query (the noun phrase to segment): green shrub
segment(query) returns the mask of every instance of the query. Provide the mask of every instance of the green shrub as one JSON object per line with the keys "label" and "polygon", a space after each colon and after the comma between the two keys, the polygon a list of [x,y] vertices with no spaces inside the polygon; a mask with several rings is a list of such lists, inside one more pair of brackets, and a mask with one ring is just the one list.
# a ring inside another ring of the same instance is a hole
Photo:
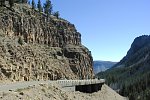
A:
{"label": "green shrub", "polygon": [[19,36],[18,43],[21,45],[23,45],[23,39],[20,37]]}

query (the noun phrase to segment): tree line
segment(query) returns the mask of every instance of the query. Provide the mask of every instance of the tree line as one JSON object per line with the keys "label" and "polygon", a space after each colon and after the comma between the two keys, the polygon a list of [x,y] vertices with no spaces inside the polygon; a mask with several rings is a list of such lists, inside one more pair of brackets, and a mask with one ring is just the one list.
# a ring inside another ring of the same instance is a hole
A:
{"label": "tree line", "polygon": [[60,15],[58,11],[54,12],[53,11],[53,6],[51,2],[51,0],[46,0],[46,1],[43,5],[42,7],[41,0],[38,0],[37,6],[34,0],[31,1],[31,4],[29,0],[1,0],[0,3],[1,6],[5,6],[5,1],[8,1],[11,9],[14,5],[14,3],[27,3],[32,6],[32,9],[35,10],[37,8],[39,12],[39,13],[44,12],[47,16],[48,17],[52,14],[58,18],[59,18]]}

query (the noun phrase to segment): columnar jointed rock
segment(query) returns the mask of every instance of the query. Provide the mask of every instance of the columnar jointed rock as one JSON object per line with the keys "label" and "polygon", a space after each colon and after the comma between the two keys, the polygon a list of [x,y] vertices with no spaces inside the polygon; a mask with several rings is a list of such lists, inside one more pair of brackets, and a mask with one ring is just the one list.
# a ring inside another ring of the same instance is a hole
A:
{"label": "columnar jointed rock", "polygon": [[23,36],[25,42],[30,43],[35,43],[46,44],[53,47],[62,47],[65,45],[69,44],[76,45],[80,45],[81,43],[81,37],[80,33],[77,32],[73,24],[72,24],[67,21],[59,19],[55,19],[52,15],[49,21],[48,22],[44,14],[40,14],[37,12],[28,10],[24,7],[22,7],[23,11],[25,10],[25,12],[14,12],[6,10],[4,10],[1,14],[0,22],[2,26],[0,28],[1,29],[8,35]]}
{"label": "columnar jointed rock", "polygon": [[[1,57],[0,61],[2,62],[0,66],[1,71],[0,78],[5,80],[6,78],[14,80],[27,80],[56,79],[64,78],[73,79],[79,79],[92,78],[93,76],[92,62],[92,58],[91,54],[88,49],[81,45],[81,33],[77,32],[73,24],[72,24],[67,21],[62,19],[58,19],[53,16],[51,16],[48,21],[45,14],[39,14],[38,12],[34,11],[26,5],[19,6],[21,5],[16,4],[14,10],[14,11],[9,10],[6,8],[1,8],[0,15],[0,32],[1,36],[0,47]],[[20,42],[21,45],[17,44]],[[20,40],[18,41],[18,37]]]}

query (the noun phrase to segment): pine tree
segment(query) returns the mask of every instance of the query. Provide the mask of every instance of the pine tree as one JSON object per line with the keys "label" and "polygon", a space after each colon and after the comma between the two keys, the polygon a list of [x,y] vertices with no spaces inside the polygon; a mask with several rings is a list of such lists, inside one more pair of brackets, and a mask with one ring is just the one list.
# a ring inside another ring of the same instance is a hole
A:
{"label": "pine tree", "polygon": [[30,0],[28,2],[29,6],[30,4]]}
{"label": "pine tree", "polygon": [[27,3],[29,1],[27,0],[22,0],[22,3]]}
{"label": "pine tree", "polygon": [[14,6],[14,0],[9,0],[10,9],[11,8]]}
{"label": "pine tree", "polygon": [[36,1],[32,0],[32,9],[35,9],[36,7],[35,2]]}
{"label": "pine tree", "polygon": [[42,1],[38,0],[37,9],[38,7],[39,12],[42,12],[43,8],[42,7],[41,2]]}
{"label": "pine tree", "polygon": [[0,6],[4,6],[5,4],[5,0],[0,0]]}
{"label": "pine tree", "polygon": [[47,14],[47,19],[49,16],[52,12],[52,5],[50,0],[46,0],[46,3],[44,5],[44,13]]}
{"label": "pine tree", "polygon": [[55,11],[53,15],[57,17],[57,19],[58,19],[60,15],[59,12],[60,11],[56,11],[56,13]]}
{"label": "pine tree", "polygon": [[22,0],[14,0],[15,3],[22,3]]}

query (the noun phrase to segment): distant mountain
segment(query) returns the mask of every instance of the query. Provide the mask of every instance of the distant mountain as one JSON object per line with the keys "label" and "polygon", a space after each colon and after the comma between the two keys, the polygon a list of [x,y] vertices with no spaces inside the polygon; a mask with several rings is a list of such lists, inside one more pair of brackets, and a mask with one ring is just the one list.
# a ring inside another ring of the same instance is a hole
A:
{"label": "distant mountain", "polygon": [[131,47],[127,53],[127,55],[119,62],[107,71],[103,72],[97,74],[98,77],[105,78],[107,82],[112,88],[119,90],[119,93],[124,96],[128,96],[130,100],[150,100],[150,36],[148,35],[142,35],[144,36],[137,37],[132,44]]}
{"label": "distant mountain", "polygon": [[97,74],[99,72],[104,71],[110,68],[115,64],[116,64],[116,62],[106,61],[94,61],[94,73]]}
{"label": "distant mountain", "polygon": [[135,39],[131,46],[131,47],[127,53],[127,54],[119,63],[114,66],[115,67],[128,67],[132,65],[132,66],[138,63],[145,63],[143,64],[147,63],[144,61],[149,60],[146,58],[150,56],[149,55],[150,50],[149,52],[150,46],[150,36],[146,35],[141,35],[143,36],[140,36],[136,38]]}

